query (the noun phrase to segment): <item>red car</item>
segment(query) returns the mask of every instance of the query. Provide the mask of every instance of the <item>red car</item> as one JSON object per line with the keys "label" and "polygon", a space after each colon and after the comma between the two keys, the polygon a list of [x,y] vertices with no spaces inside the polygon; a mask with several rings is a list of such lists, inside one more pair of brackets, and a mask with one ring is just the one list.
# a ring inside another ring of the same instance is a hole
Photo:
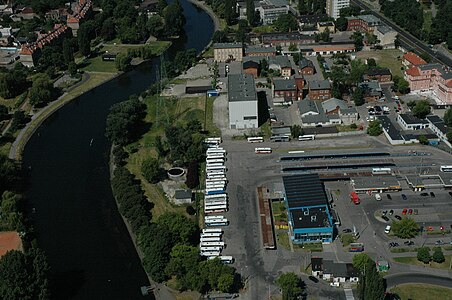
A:
{"label": "red car", "polygon": [[402,212],[402,215],[406,215],[407,214],[407,210],[409,209],[405,208],[404,208]]}
{"label": "red car", "polygon": [[446,229],[442,226],[440,226],[440,230],[442,231]]}
{"label": "red car", "polygon": [[428,226],[427,229],[429,231],[434,231],[434,228],[432,226]]}
{"label": "red car", "polygon": [[413,211],[412,209],[409,209],[408,212],[409,215],[412,215]]}

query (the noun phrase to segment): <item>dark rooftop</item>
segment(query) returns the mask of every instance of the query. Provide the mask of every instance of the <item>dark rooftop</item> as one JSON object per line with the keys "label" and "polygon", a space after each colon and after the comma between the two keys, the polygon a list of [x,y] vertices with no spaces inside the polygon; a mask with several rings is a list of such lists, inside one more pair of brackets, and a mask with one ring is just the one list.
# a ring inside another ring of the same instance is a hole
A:
{"label": "dark rooftop", "polygon": [[331,227],[328,214],[326,207],[310,207],[312,208],[294,209],[290,210],[292,218],[294,229],[307,228],[314,228]]}
{"label": "dark rooftop", "polygon": [[410,125],[415,124],[427,124],[428,122],[428,121],[420,119],[411,114],[407,113],[403,114],[400,114],[400,118],[402,118],[405,123]]}
{"label": "dark rooftop", "polygon": [[389,69],[385,68],[371,68],[365,72],[368,76],[385,75],[391,75],[391,73]]}
{"label": "dark rooftop", "polygon": [[298,175],[288,176],[283,176],[283,181],[286,197],[288,204],[289,208],[304,207],[310,206],[325,205],[327,204],[327,200],[325,192],[323,185],[320,180],[318,174],[302,174]]}
{"label": "dark rooftop", "polygon": [[393,140],[403,140],[403,139],[400,133],[396,128],[389,118],[386,116],[377,116],[377,119],[380,120],[382,128],[384,129],[391,138]]}

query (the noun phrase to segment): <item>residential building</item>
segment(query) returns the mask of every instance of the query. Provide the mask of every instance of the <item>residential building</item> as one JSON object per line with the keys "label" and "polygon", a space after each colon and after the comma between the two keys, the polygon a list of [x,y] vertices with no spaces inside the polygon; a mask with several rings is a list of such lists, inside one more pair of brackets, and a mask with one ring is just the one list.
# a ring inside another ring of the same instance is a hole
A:
{"label": "residential building", "polygon": [[411,92],[417,93],[426,92],[431,92],[437,102],[444,104],[452,104],[452,72],[449,72],[442,64],[424,64],[411,67],[411,68],[405,71],[405,78],[409,84]]}
{"label": "residential building", "polygon": [[299,62],[299,73],[305,75],[312,75],[316,73],[316,70],[314,65],[312,61],[305,58],[302,58]]}
{"label": "residential building", "polygon": [[304,99],[298,102],[298,110],[301,118],[302,126],[307,127],[334,126],[340,124],[341,120],[338,114],[330,113],[332,114],[326,114],[323,107],[321,102],[308,99]]}
{"label": "residential building", "polygon": [[241,61],[243,60],[243,45],[240,43],[214,43],[213,47],[214,49],[214,60],[218,62]]}
{"label": "residential building", "polygon": [[228,77],[229,122],[231,129],[237,129],[258,128],[258,100],[253,76],[248,74],[230,74]]}
{"label": "residential building", "polygon": [[350,5],[350,0],[326,0],[326,12],[328,15],[329,16],[335,19],[339,18],[340,14],[340,10],[343,8],[349,7]]}
{"label": "residential building", "polygon": [[405,130],[418,130],[422,129],[429,128],[429,123],[427,120],[423,120],[416,117],[410,113],[403,113],[405,114],[400,114],[398,115],[396,120],[399,125]]}
{"label": "residential building", "polygon": [[61,22],[66,22],[68,14],[67,8],[56,8],[58,9],[53,9],[45,13],[45,18],[49,20],[54,20],[58,22],[63,21]]}
{"label": "residential building", "polygon": [[380,83],[385,82],[389,82],[392,80],[392,76],[391,71],[387,68],[372,68],[367,70],[366,70],[363,76],[363,80],[366,81],[377,81]]}
{"label": "residential building", "polygon": [[305,85],[306,83],[304,78],[303,75],[297,75],[297,74],[293,76],[295,80],[295,83],[297,87],[297,100],[300,100],[304,98]]}
{"label": "residential building", "polygon": [[381,123],[381,127],[383,131],[384,134],[388,140],[391,145],[397,145],[406,144],[417,143],[419,142],[415,136],[411,134],[404,134],[404,132],[395,127],[395,126],[390,119],[386,116],[377,116],[377,118]]}
{"label": "residential building", "polygon": [[4,5],[0,5],[0,15],[9,15],[13,14],[13,6],[10,4],[2,4]]}
{"label": "residential building", "polygon": [[246,47],[245,50],[245,56],[276,56],[276,47],[266,47],[256,46],[254,47]]}
{"label": "residential building", "polygon": [[379,41],[379,45],[384,49],[395,49],[395,41],[398,33],[390,27],[385,25],[378,25],[373,32],[376,36]]}
{"label": "residential building", "polygon": [[12,27],[4,27],[0,25],[0,37],[5,38],[7,38],[11,36],[12,34]]}
{"label": "residential building", "polygon": [[91,14],[92,10],[92,1],[90,0],[78,0],[75,4],[73,8],[73,12],[72,14],[67,16],[67,26],[72,29],[73,36],[77,36],[77,32],[80,26],[81,22]]}
{"label": "residential building", "polygon": [[324,243],[331,243],[333,240],[333,230],[334,228],[329,210],[327,197],[322,183],[319,178],[318,174],[313,173],[311,174],[302,174],[290,176],[283,176],[284,193],[285,203],[288,211],[289,229],[289,234],[293,243],[298,244],[321,242]]}
{"label": "residential building", "polygon": [[292,32],[288,33],[265,33],[260,36],[262,44],[267,45],[287,47],[294,43],[297,47],[301,45],[311,44],[315,43],[315,36],[311,35],[307,35],[301,34],[297,32]]}
{"label": "residential building", "polygon": [[359,117],[358,111],[357,111],[355,107],[351,107],[349,108],[340,108],[339,110],[339,114],[342,124],[346,125],[350,125],[355,123],[358,121]]}
{"label": "residential building", "polygon": [[330,98],[330,99],[323,101],[321,104],[323,108],[323,111],[327,114],[335,114],[339,113],[339,110],[342,109],[348,108],[348,107],[347,103],[343,100],[335,98]]}
{"label": "residential building", "polygon": [[272,87],[273,100],[275,104],[289,104],[293,103],[293,101],[297,100],[297,87],[296,82],[294,77],[286,78],[273,78]]}
{"label": "residential building", "polygon": [[361,15],[359,16],[347,17],[347,31],[373,32],[374,32],[376,27],[382,24],[380,19],[376,17],[373,15]]}
{"label": "residential building", "polygon": [[337,263],[331,260],[324,260],[322,269],[323,273],[323,280],[329,281],[338,286],[342,283],[349,282],[359,282],[360,272],[356,269],[355,269],[351,263]]}
{"label": "residential building", "polygon": [[412,67],[415,66],[426,64],[428,63],[413,52],[408,52],[403,55],[402,63],[407,69]]}
{"label": "residential building", "polygon": [[272,24],[280,15],[287,14],[289,11],[289,5],[287,0],[263,0],[260,6],[255,9],[259,11],[262,24],[265,25]]}
{"label": "residential building", "polygon": [[363,91],[363,96],[366,102],[373,102],[378,100],[383,97],[383,93],[380,84],[376,81],[371,81],[367,82],[363,82],[358,84],[358,87],[362,89]]}
{"label": "residential building", "polygon": [[279,71],[282,77],[290,77],[292,74],[292,65],[290,61],[288,56],[271,56],[269,57],[268,58],[268,68],[275,71]]}
{"label": "residential building", "polygon": [[328,20],[329,18],[330,17],[326,14],[315,14],[313,15],[302,15],[298,17],[299,25],[299,27],[308,26],[314,26],[319,22],[323,22]]}
{"label": "residential building", "polygon": [[323,258],[319,257],[311,257],[311,268],[312,276],[319,277],[321,277],[323,273]]}
{"label": "residential building", "polygon": [[324,80],[316,81],[318,80],[308,81],[308,95],[310,99],[315,100],[325,100],[331,98],[331,86],[329,81],[328,80]]}
{"label": "residential building", "polygon": [[327,30],[331,33],[335,33],[336,30],[334,22],[328,21],[326,22],[318,22],[317,25],[317,29],[319,33],[322,33],[326,31]]}
{"label": "residential building", "polygon": [[19,18],[25,20],[30,20],[36,17],[39,17],[38,14],[34,13],[33,9],[30,7],[23,7],[23,8],[18,11],[17,11],[15,15]]}
{"label": "residential building", "polygon": [[158,0],[144,0],[144,1],[140,3],[139,7],[141,7],[139,8],[148,12],[157,12]]}
{"label": "residential building", "polygon": [[346,42],[332,42],[328,43],[320,43],[309,45],[301,45],[297,48],[306,56],[315,56],[319,55],[326,56],[330,56],[334,54],[343,53],[350,53],[355,51],[355,47],[354,43]]}
{"label": "residential building", "polygon": [[430,124],[429,128],[437,135],[441,142],[445,143],[447,145],[451,148],[452,148],[452,144],[448,141],[447,136],[447,132],[452,129],[447,127],[443,120],[440,117],[436,115],[430,115],[426,117],[426,119]]}
{"label": "residential building", "polygon": [[255,79],[258,77],[259,67],[259,63],[258,63],[254,61],[244,61],[243,64],[243,71],[245,74],[249,74],[253,76],[254,80]]}
{"label": "residential building", "polygon": [[186,190],[176,190],[175,192],[174,199],[174,203],[177,205],[186,204],[190,204],[192,201],[193,195],[192,190],[188,189]]}

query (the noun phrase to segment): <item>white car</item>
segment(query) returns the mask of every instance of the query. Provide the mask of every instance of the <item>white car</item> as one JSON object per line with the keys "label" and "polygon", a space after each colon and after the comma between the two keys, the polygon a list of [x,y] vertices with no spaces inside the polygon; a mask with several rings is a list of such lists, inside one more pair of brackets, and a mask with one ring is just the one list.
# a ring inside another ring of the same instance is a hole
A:
{"label": "white car", "polygon": [[384,232],[387,234],[389,234],[390,230],[391,230],[391,226],[389,225],[387,225]]}
{"label": "white car", "polygon": [[382,199],[381,195],[377,193],[376,195],[375,193],[375,198],[377,201],[381,201]]}

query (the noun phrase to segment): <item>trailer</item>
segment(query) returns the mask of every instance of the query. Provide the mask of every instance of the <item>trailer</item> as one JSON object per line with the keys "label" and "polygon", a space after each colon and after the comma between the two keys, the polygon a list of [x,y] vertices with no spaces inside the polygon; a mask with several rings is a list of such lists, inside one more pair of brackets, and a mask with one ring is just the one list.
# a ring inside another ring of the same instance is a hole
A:
{"label": "trailer", "polygon": [[360,204],[360,200],[357,194],[355,193],[357,192],[351,192],[350,194],[350,198],[352,202],[356,205]]}

